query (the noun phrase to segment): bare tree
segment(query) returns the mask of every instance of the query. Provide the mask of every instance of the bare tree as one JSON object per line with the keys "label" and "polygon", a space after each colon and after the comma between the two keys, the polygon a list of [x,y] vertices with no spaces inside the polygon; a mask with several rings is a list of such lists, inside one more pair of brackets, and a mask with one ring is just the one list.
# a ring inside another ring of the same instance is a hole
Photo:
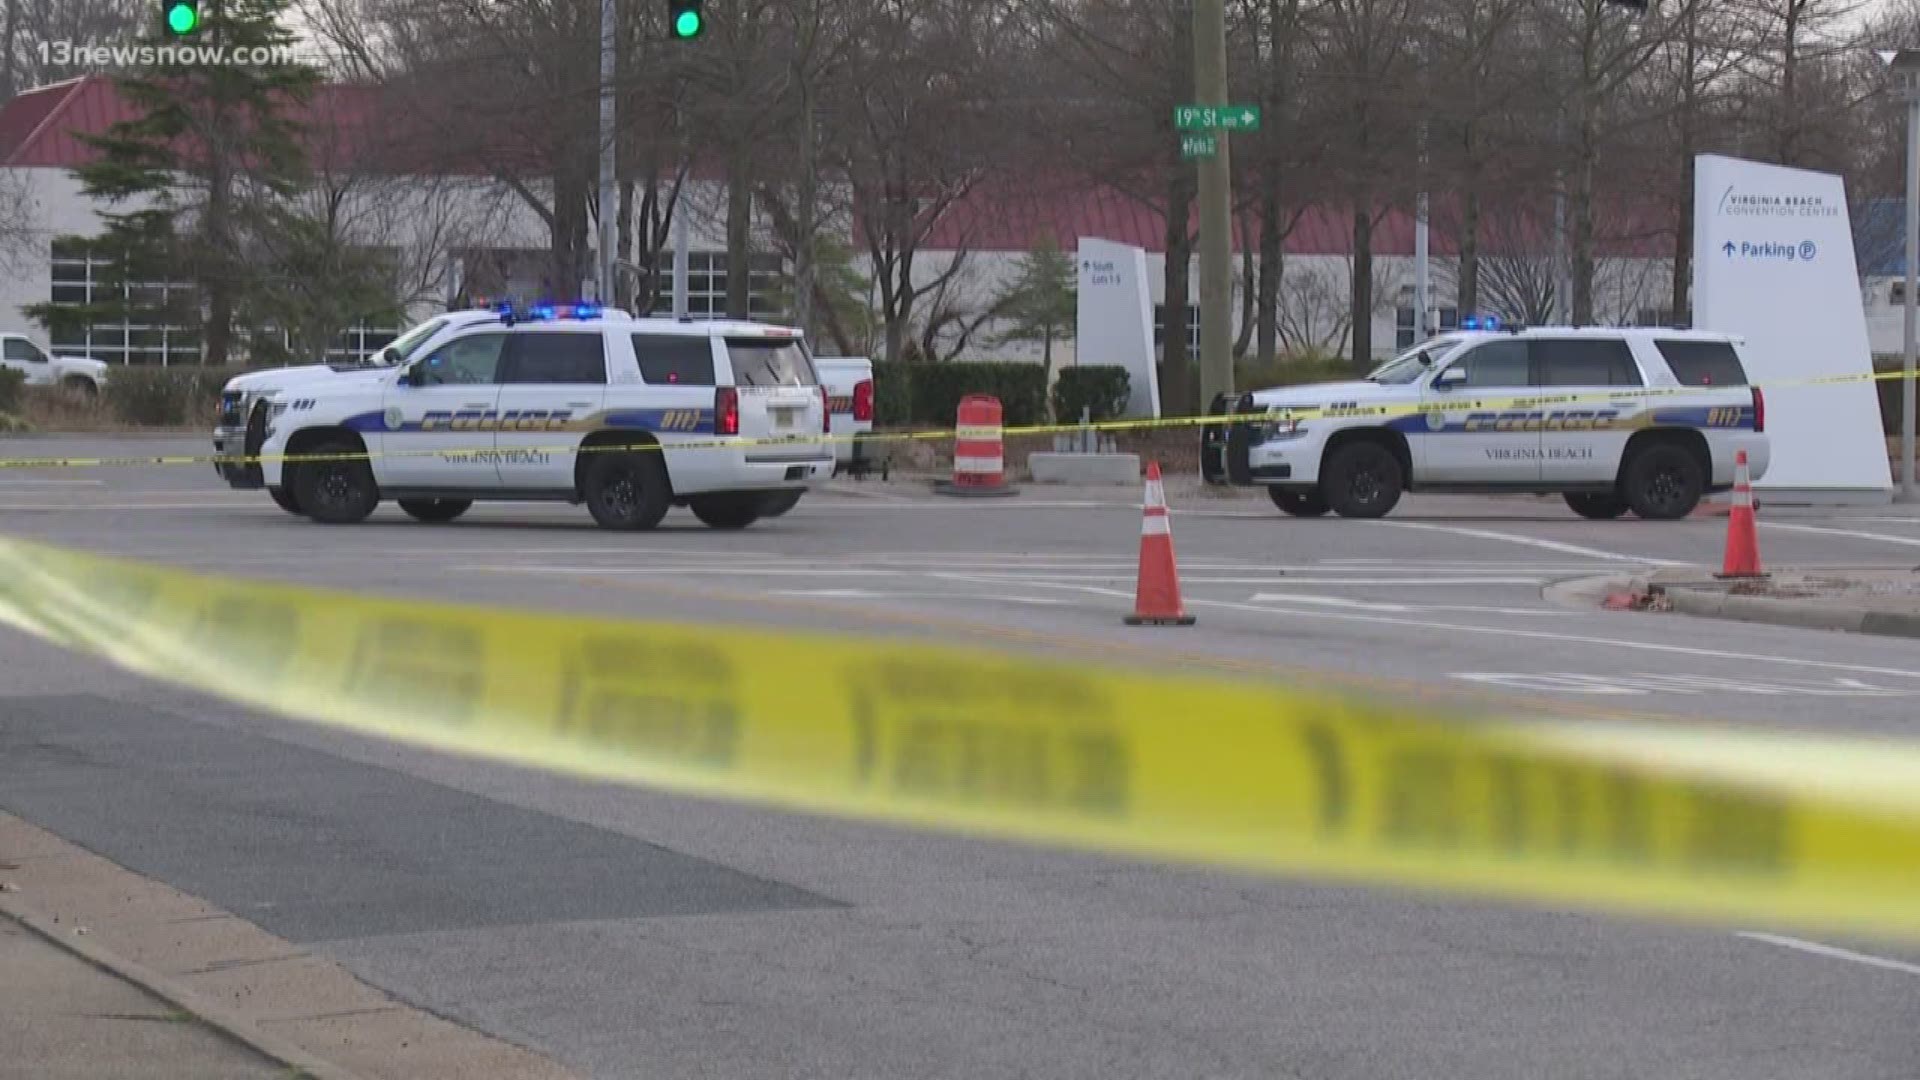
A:
{"label": "bare tree", "polygon": [[1317,130],[1327,137],[1334,173],[1339,176],[1352,214],[1351,355],[1357,367],[1370,364],[1373,349],[1371,312],[1374,308],[1374,231],[1392,187],[1383,179],[1394,175],[1388,163],[1403,159],[1403,150],[1412,144],[1408,123],[1415,65],[1408,46],[1414,31],[1412,0],[1324,0],[1314,10],[1309,22],[1317,55],[1311,77],[1326,107]]}
{"label": "bare tree", "polygon": [[49,238],[40,226],[41,208],[29,175],[25,170],[0,169],[0,269],[17,272],[25,269],[43,249]]}
{"label": "bare tree", "polygon": [[1571,221],[1570,313],[1577,324],[1594,320],[1593,288],[1596,244],[1595,213],[1597,175],[1603,155],[1609,145],[1625,149],[1634,129],[1650,127],[1658,117],[1622,108],[1622,93],[1669,38],[1675,25],[1672,14],[1664,11],[1631,12],[1607,0],[1540,0],[1531,10],[1545,89],[1562,101],[1562,152],[1567,162],[1568,208]]}
{"label": "bare tree", "polygon": [[1195,411],[1198,388],[1197,371],[1183,328],[1191,289],[1197,179],[1194,164],[1180,160],[1172,117],[1174,107],[1193,98],[1192,6],[1188,0],[1082,0],[1076,3],[1034,5],[1048,17],[1042,49],[1051,62],[1033,82],[1037,90],[1051,90],[1056,104],[1038,114],[1046,118],[1064,171],[1120,192],[1162,217],[1164,250],[1163,293],[1167,316],[1160,365],[1160,398],[1170,412]]}
{"label": "bare tree", "polygon": [[89,73],[89,69],[77,65],[72,49],[79,47],[131,45],[148,26],[153,8],[149,0],[5,0],[4,16],[0,24],[0,102],[9,99],[20,91]]}

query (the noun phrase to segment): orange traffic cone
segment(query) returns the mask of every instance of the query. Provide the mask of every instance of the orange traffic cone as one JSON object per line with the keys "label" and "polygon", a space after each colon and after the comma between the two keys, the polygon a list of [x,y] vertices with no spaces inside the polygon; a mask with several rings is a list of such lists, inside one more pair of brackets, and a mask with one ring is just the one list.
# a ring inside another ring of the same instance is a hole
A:
{"label": "orange traffic cone", "polygon": [[1128,625],[1194,625],[1195,617],[1184,612],[1181,599],[1174,551],[1161,474],[1157,462],[1149,462],[1145,485],[1144,512],[1138,568],[1135,611],[1123,620]]}
{"label": "orange traffic cone", "polygon": [[1767,576],[1761,568],[1747,453],[1740,450],[1736,456],[1735,486],[1728,516],[1728,529],[1722,571],[1716,576],[1722,578],[1754,578]]}

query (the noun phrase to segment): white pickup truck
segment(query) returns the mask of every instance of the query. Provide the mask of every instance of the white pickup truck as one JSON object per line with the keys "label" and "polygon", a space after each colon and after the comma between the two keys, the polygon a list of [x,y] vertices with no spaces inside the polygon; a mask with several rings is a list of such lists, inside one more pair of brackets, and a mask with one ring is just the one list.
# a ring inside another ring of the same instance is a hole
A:
{"label": "white pickup truck", "polygon": [[0,333],[0,367],[23,372],[27,386],[58,386],[86,394],[96,394],[104,387],[107,376],[107,366],[104,362],[85,358],[51,356],[22,333]]}
{"label": "white pickup truck", "polygon": [[871,454],[869,445],[848,437],[871,434],[874,428],[875,408],[873,362],[868,358],[834,357],[816,358],[814,363],[821,384],[827,391],[835,443],[836,472],[864,473],[869,465]]}

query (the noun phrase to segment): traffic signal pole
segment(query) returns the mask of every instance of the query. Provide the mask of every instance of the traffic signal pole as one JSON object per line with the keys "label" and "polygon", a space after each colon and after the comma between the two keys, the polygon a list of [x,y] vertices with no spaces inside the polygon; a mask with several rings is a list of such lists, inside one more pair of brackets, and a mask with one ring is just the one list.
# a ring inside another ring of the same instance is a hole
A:
{"label": "traffic signal pole", "polygon": [[617,240],[616,222],[617,204],[615,190],[616,136],[615,90],[616,72],[616,15],[615,0],[601,0],[600,31],[600,49],[598,195],[598,229],[599,235],[595,281],[596,299],[601,305],[612,306],[615,302],[616,246]]}
{"label": "traffic signal pole", "polygon": [[[1215,154],[1198,162],[1198,194],[1200,206],[1200,348],[1201,404],[1213,401],[1217,394],[1233,392],[1231,313],[1232,265],[1229,236],[1231,206],[1230,138],[1222,134]],[[1197,105],[1223,107],[1228,104],[1224,0],[1194,0],[1195,91]],[[1184,310],[1184,298],[1166,297],[1169,334],[1183,323],[1174,314]]]}

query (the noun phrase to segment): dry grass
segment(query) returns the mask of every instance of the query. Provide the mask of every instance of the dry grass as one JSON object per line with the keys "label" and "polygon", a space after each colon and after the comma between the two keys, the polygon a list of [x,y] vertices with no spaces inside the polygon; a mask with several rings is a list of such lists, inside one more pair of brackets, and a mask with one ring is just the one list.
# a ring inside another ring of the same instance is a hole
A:
{"label": "dry grass", "polygon": [[26,390],[19,419],[28,425],[28,430],[40,432],[98,434],[151,433],[204,433],[210,430],[215,418],[216,406],[207,406],[183,425],[168,427],[149,427],[130,424],[118,418],[102,397],[51,387],[31,387]]}

